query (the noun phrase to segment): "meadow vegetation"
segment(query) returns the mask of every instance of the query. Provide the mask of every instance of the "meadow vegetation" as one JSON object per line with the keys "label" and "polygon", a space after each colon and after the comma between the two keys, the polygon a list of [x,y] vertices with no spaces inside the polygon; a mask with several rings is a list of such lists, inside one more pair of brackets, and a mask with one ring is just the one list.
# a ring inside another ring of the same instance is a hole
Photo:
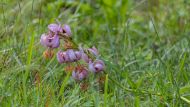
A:
{"label": "meadow vegetation", "polygon": [[[1,0],[0,3],[0,107],[7,107],[13,106],[24,107],[30,106],[37,107],[41,106],[52,107],[62,106],[75,107],[91,106],[100,107],[158,107],[188,107],[190,104],[190,17],[190,0]],[[94,45],[97,47],[106,66],[105,73],[100,75],[106,76],[105,80],[100,86],[96,81],[97,78],[92,75],[88,76],[88,86],[87,90],[81,90],[80,84],[68,75],[64,69],[67,65],[57,63],[56,56],[49,60],[44,59],[42,55],[45,49],[40,43],[40,38],[42,33],[47,31],[47,25],[57,22],[70,25],[73,39],[78,44],[82,43],[89,47]]]}

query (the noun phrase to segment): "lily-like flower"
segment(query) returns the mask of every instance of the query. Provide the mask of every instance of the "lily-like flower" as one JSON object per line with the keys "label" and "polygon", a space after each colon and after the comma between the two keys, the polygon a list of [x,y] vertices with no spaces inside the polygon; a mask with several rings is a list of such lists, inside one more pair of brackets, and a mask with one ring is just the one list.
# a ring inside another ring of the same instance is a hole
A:
{"label": "lily-like flower", "polygon": [[88,70],[83,66],[77,66],[73,72],[72,71],[72,76],[75,80],[79,80],[80,81],[84,79],[88,76]]}
{"label": "lily-like flower", "polygon": [[98,56],[99,53],[96,47],[94,45],[93,47],[88,49],[88,51],[92,54],[96,56]]}
{"label": "lily-like flower", "polygon": [[64,63],[69,62],[69,57],[66,52],[58,51],[57,55],[57,59],[59,63]]}
{"label": "lily-like flower", "polygon": [[60,36],[56,35],[53,36],[49,34],[42,34],[40,41],[43,46],[51,48],[58,48],[60,44],[59,37]]}
{"label": "lily-like flower", "polygon": [[60,32],[63,32],[63,27],[62,29],[61,25],[55,24],[49,24],[48,27],[49,30],[54,33],[57,34]]}
{"label": "lily-like flower", "polygon": [[100,72],[104,70],[105,66],[104,62],[101,60],[97,60],[93,62],[89,62],[89,70],[95,73],[96,73]]}

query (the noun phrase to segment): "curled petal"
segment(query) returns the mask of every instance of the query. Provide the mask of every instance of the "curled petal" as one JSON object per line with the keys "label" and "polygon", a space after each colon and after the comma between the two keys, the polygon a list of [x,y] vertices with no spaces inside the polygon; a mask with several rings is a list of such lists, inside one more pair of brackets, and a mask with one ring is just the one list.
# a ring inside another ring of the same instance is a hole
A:
{"label": "curled petal", "polygon": [[98,71],[103,71],[105,67],[105,65],[103,61],[102,60],[99,60],[95,61],[94,67],[96,70],[96,71],[100,72]]}
{"label": "curled petal", "polygon": [[88,63],[93,59],[89,58],[89,57],[85,52],[81,45],[79,45],[79,49],[82,55],[81,58],[84,62]]}
{"label": "curled petal", "polygon": [[55,48],[59,47],[60,42],[59,39],[58,35],[53,35],[55,36],[50,35],[42,34],[40,41],[43,46],[51,48]]}
{"label": "curled petal", "polygon": [[49,44],[50,42],[50,47],[54,48],[58,48],[60,44],[59,37],[60,36],[56,35],[52,38],[49,38],[53,41],[51,42],[48,41]]}
{"label": "curled petal", "polygon": [[77,60],[77,58],[73,50],[71,49],[67,50],[66,52],[69,57],[69,61],[72,62]]}
{"label": "curled petal", "polygon": [[46,46],[47,42],[46,44],[47,39],[47,35],[46,34],[42,34],[41,37],[40,41],[41,45]]}
{"label": "curled petal", "polygon": [[62,25],[54,24],[50,24],[49,23],[48,28],[51,32],[57,33],[56,34],[63,31],[63,30],[61,26]]}
{"label": "curled petal", "polygon": [[58,62],[62,63],[67,62],[73,62],[81,59],[81,55],[80,51],[75,51],[72,49],[68,49],[68,50],[63,52],[61,51],[58,52],[57,55]]}
{"label": "curled petal", "polygon": [[65,24],[63,27],[64,32],[66,33],[69,38],[71,35],[71,30],[69,25]]}
{"label": "curled petal", "polygon": [[96,60],[96,61],[92,63],[91,61],[89,64],[89,70],[95,73],[96,73],[100,72],[104,70],[105,66],[104,62],[101,60]]}
{"label": "curled petal", "polygon": [[63,56],[65,60],[65,62],[70,62],[70,59],[66,52],[63,52]]}
{"label": "curled petal", "polygon": [[82,53],[79,51],[75,51],[75,55],[77,60],[80,60],[82,56]]}
{"label": "curled petal", "polygon": [[61,63],[69,62],[69,58],[66,52],[58,51],[57,56],[58,62]]}
{"label": "curled petal", "polygon": [[84,53],[82,53],[82,57],[81,58],[87,63],[89,63],[90,59],[91,58],[87,57],[89,56]]}
{"label": "curled petal", "polygon": [[57,59],[59,63],[63,63],[65,60],[64,58],[63,60],[63,56],[61,51],[58,51],[57,54]]}
{"label": "curled petal", "polygon": [[94,63],[90,62],[88,68],[89,66],[89,70],[95,73],[96,71],[96,69],[94,67]]}

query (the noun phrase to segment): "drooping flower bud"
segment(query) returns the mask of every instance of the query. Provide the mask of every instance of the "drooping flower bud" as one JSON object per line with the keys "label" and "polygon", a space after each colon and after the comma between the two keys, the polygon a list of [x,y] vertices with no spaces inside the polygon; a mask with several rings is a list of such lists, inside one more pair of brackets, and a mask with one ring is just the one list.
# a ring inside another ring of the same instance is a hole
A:
{"label": "drooping flower bud", "polygon": [[53,36],[49,34],[45,35],[47,34],[42,34],[40,41],[43,46],[51,48],[58,48],[60,44],[59,38],[58,35],[55,35]]}
{"label": "drooping flower bud", "polygon": [[49,30],[54,33],[57,34],[60,32],[63,32],[63,27],[62,29],[61,25],[55,24],[49,24],[48,27]]}
{"label": "drooping flower bud", "polygon": [[85,52],[81,45],[79,45],[79,49],[81,53],[81,58],[84,62],[89,63],[92,59],[89,58],[89,57]]}
{"label": "drooping flower bud", "polygon": [[97,60],[93,62],[89,62],[89,70],[95,73],[96,73],[100,72],[104,70],[105,66],[104,62],[101,60]]}
{"label": "drooping flower bud", "polygon": [[77,58],[74,51],[72,50],[74,49],[68,49],[66,52],[67,56],[68,55],[70,63],[71,62],[73,62],[77,60]]}
{"label": "drooping flower bud", "polygon": [[69,25],[65,24],[63,27],[63,32],[64,30],[63,34],[65,31],[66,35],[66,36],[71,37],[71,30]]}
{"label": "drooping flower bud", "polygon": [[92,54],[96,56],[98,56],[98,52],[99,53],[96,47],[94,45],[93,47],[88,49],[88,51]]}
{"label": "drooping flower bud", "polygon": [[82,56],[82,53],[79,51],[75,51],[75,55],[77,60],[80,60]]}
{"label": "drooping flower bud", "polygon": [[89,63],[90,59],[91,60],[86,53],[82,52],[82,54],[81,59],[87,63]]}
{"label": "drooping flower bud", "polygon": [[73,72],[72,71],[72,76],[75,80],[79,80],[80,81],[84,79],[88,76],[88,70],[83,66],[77,66]]}
{"label": "drooping flower bud", "polygon": [[69,62],[69,57],[66,52],[58,51],[57,55],[57,59],[59,63],[64,63]]}
{"label": "drooping flower bud", "polygon": [[61,52],[63,51],[58,51],[57,56],[58,62],[62,63],[69,62],[73,62],[79,60],[80,60],[82,55],[80,51],[75,51],[72,49],[68,49],[67,51]]}

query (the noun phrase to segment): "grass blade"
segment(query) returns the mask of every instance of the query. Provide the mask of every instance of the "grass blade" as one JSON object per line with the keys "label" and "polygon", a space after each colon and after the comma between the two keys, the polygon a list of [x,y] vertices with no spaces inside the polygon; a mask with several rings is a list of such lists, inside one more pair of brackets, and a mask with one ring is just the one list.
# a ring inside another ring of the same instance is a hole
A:
{"label": "grass blade", "polygon": [[107,107],[107,97],[108,85],[108,74],[106,74],[105,84],[104,89],[104,107]]}

